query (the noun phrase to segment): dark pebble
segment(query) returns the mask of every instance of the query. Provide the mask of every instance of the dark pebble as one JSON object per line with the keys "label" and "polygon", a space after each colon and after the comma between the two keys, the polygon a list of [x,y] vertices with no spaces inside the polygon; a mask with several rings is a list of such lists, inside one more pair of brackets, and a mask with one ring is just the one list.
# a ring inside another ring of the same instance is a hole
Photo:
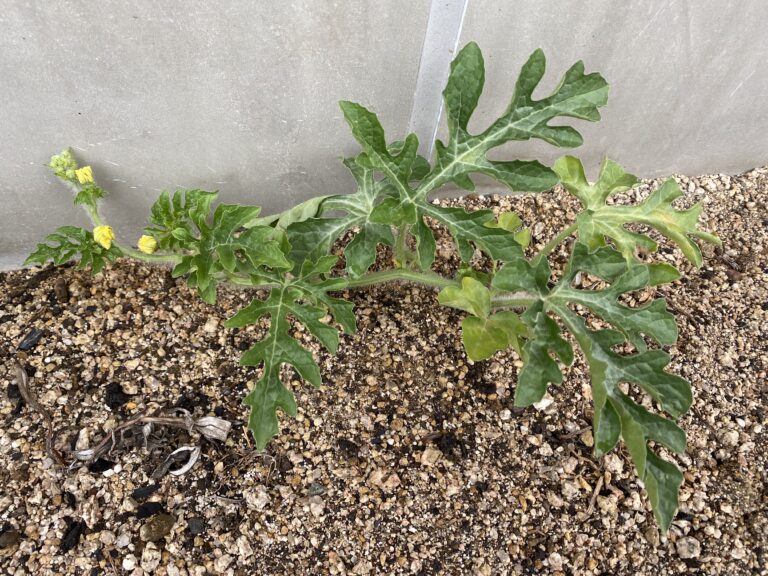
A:
{"label": "dark pebble", "polygon": [[93,473],[102,473],[114,467],[116,463],[100,458],[93,462],[88,465],[88,470]]}
{"label": "dark pebble", "polygon": [[14,547],[19,544],[21,539],[20,535],[17,531],[13,529],[3,531],[0,535],[0,549],[5,549]]}
{"label": "dark pebble", "polygon": [[149,486],[141,487],[136,489],[131,493],[131,497],[137,500],[146,498],[161,488],[160,484],[154,484]]}
{"label": "dark pebble", "polygon": [[123,391],[120,384],[116,382],[112,382],[106,386],[105,393],[105,404],[112,410],[116,410],[121,406],[129,401],[131,397]]}
{"label": "dark pebble", "polygon": [[15,403],[20,401],[23,402],[23,398],[19,388],[16,384],[10,383],[7,388],[7,395],[8,399],[11,403]]}
{"label": "dark pebble", "polygon": [[474,389],[480,393],[486,395],[494,394],[497,390],[497,387],[495,383],[489,382],[482,380],[478,380],[474,385]]}
{"label": "dark pebble", "polygon": [[75,521],[69,523],[66,531],[61,541],[60,548],[62,552],[67,552],[75,548],[78,544],[81,536],[85,528],[85,523],[81,521]]}
{"label": "dark pebble", "polygon": [[337,444],[339,448],[347,457],[352,458],[357,457],[360,449],[359,445],[352,441],[345,438],[337,438]]}
{"label": "dark pebble", "polygon": [[159,513],[163,511],[163,504],[156,502],[147,502],[140,505],[135,516],[139,519],[147,518]]}
{"label": "dark pebble", "polygon": [[54,286],[54,290],[56,297],[57,301],[61,304],[66,304],[69,300],[69,293],[68,286],[66,281],[62,276],[56,279]]}
{"label": "dark pebble", "polygon": [[71,508],[73,508],[76,506],[77,500],[75,496],[71,492],[65,491],[63,494],[63,500],[66,505]]}
{"label": "dark pebble", "polygon": [[315,496],[323,494],[325,492],[325,488],[323,485],[312,482],[308,490],[308,496]]}
{"label": "dark pebble", "polygon": [[19,349],[23,351],[27,351],[36,346],[43,335],[44,331],[37,328],[33,328],[23,339],[19,345]]}
{"label": "dark pebble", "polygon": [[162,539],[171,532],[176,520],[173,516],[164,513],[151,517],[140,529],[139,534],[142,541],[147,542],[155,542]]}
{"label": "dark pebble", "polygon": [[204,519],[200,517],[193,517],[188,519],[188,528],[191,534],[195,535],[199,535],[205,533],[206,524]]}

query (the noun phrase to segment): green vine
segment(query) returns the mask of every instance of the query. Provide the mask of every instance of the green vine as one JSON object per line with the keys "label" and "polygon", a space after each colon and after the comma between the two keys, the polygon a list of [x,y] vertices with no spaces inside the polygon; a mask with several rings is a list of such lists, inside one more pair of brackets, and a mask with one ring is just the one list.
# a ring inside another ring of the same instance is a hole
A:
{"label": "green vine", "polygon": [[[164,192],[151,208],[148,227],[135,248],[122,243],[97,210],[106,192],[95,183],[90,166],[80,167],[69,150],[52,158],[51,169],[75,190],[75,203],[84,206],[94,228],[61,227],[33,252],[26,263],[64,262],[80,255],[80,264],[98,272],[106,262],[122,256],[173,265],[173,276],[182,277],[209,303],[215,303],[219,284],[228,283],[268,290],[266,299],[257,298],[225,322],[230,327],[254,324],[268,316],[271,327],[263,339],[242,355],[241,363],[263,367],[262,375],[243,402],[250,407],[249,427],[260,451],[279,432],[278,411],[296,415],[294,394],[280,380],[281,367],[287,363],[315,387],[322,383],[320,370],[312,354],[290,335],[291,322],[300,322],[332,354],[339,346],[339,330],[355,332],[353,304],[333,295],[341,291],[390,282],[412,282],[439,289],[439,303],[465,311],[461,334],[468,358],[478,362],[512,346],[523,360],[515,392],[515,405],[525,407],[540,401],[549,385],[562,382],[561,366],[573,363],[575,341],[590,366],[597,456],[610,450],[622,439],[634,462],[662,531],[666,531],[677,509],[681,472],[657,450],[660,445],[676,453],[685,450],[685,434],[674,421],[689,409],[692,399],[690,384],[665,370],[670,356],[661,348],[675,343],[678,329],[662,298],[634,308],[622,303],[624,294],[677,279],[680,273],[668,264],[643,262],[635,254],[657,250],[657,242],[645,234],[627,229],[628,224],[642,224],[674,242],[694,265],[701,266],[702,256],[692,237],[717,244],[718,238],[697,228],[700,206],[679,212],[671,204],[682,192],[670,179],[641,203],[629,206],[610,203],[611,196],[638,183],[616,163],[606,159],[594,184],[587,182],[580,160],[566,155],[549,168],[534,160],[491,161],[487,153],[508,142],[540,139],[559,147],[575,147],[583,142],[578,132],[560,120],[565,117],[596,121],[607,100],[608,85],[598,73],[585,74],[581,61],[570,67],[552,94],[536,101],[532,95],[545,73],[544,53],[536,50],[521,69],[509,107],[502,116],[476,135],[467,128],[484,87],[484,61],[478,45],[470,43],[456,56],[444,94],[448,125],[448,141],[437,141],[433,162],[419,156],[416,135],[389,144],[376,114],[358,104],[341,101],[341,109],[362,152],[344,161],[359,186],[354,194],[313,198],[278,215],[261,216],[259,207],[216,204],[217,193],[197,190]],[[428,195],[449,182],[471,191],[476,173],[491,177],[515,192],[543,192],[561,181],[583,206],[575,222],[558,233],[532,259],[524,256],[531,234],[516,214],[443,207],[428,202]],[[464,264],[453,278],[432,272],[437,243],[425,219],[434,219],[449,229]],[[573,235],[565,273],[555,278],[547,257]],[[345,273],[332,273],[338,258],[330,253],[334,242],[350,231],[356,232],[344,251]],[[394,268],[370,272],[380,245],[393,247]],[[621,386],[637,385],[668,417],[647,410]],[[581,272],[605,281],[600,289],[582,289],[573,284]],[[578,310],[587,310],[611,328],[591,330]],[[489,273],[474,266],[478,250],[491,262]],[[616,352],[619,344],[630,344],[633,353]],[[323,320],[329,313],[336,325]]]}

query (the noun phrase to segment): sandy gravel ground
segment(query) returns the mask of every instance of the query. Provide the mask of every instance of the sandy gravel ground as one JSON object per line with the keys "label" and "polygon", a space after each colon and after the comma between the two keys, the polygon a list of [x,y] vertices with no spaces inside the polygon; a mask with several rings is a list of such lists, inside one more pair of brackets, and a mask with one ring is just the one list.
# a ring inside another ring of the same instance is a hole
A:
{"label": "sandy gravel ground", "polygon": [[[657,257],[680,265],[684,278],[659,290],[678,314],[681,333],[670,368],[691,380],[696,403],[681,423],[690,436],[687,453],[677,459],[685,474],[681,508],[667,539],[660,539],[643,492],[623,448],[598,460],[592,451],[590,391],[584,365],[579,357],[545,409],[514,409],[512,400],[519,360],[511,351],[474,365],[462,354],[458,312],[438,307],[434,291],[404,284],[350,292],[357,309],[358,334],[344,338],[336,358],[321,352],[299,328],[296,336],[311,343],[320,360],[326,385],[318,391],[286,374],[298,398],[299,418],[283,421],[283,431],[263,455],[253,451],[240,401],[258,370],[237,366],[238,355],[264,333],[265,326],[226,331],[220,323],[255,295],[241,290],[223,291],[218,306],[205,306],[165,270],[121,261],[95,277],[68,267],[8,272],[0,281],[0,574],[162,575],[281,574],[607,574],[765,574],[768,563],[768,384],[768,168],[735,177],[721,175],[679,179],[687,193],[683,203],[704,202],[704,226],[723,237],[723,249],[705,248],[706,264],[698,271],[683,263],[678,250],[664,247]],[[56,464],[45,450],[49,427],[41,411],[23,401],[15,377],[14,361],[23,364],[40,407],[51,414],[51,442],[61,453],[95,446],[112,429],[134,417],[185,410],[193,417],[216,416],[234,423],[226,443],[208,441],[195,432],[161,426],[115,436],[116,448],[97,462],[69,469]],[[574,216],[574,203],[560,189],[534,198],[468,197],[462,204],[516,210],[533,226],[534,244],[541,245]],[[201,458],[189,472],[174,477],[161,466],[172,451],[182,446],[201,447]],[[447,235],[440,230],[438,269],[449,271],[458,264]],[[564,253],[553,255],[554,265],[562,265]],[[647,194],[647,186],[631,192],[632,197]]]}

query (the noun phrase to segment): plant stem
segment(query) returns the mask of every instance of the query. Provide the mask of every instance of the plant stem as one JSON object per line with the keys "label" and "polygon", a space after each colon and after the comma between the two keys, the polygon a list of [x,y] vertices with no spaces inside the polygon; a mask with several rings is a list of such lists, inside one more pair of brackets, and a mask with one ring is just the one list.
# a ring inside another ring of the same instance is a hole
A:
{"label": "plant stem", "polygon": [[395,260],[399,266],[404,267],[408,266],[408,259],[407,238],[411,225],[405,224],[398,228],[393,249],[394,251],[394,256]]}
{"label": "plant stem", "polygon": [[181,261],[181,256],[170,254],[147,254],[116,242],[112,243],[119,248],[125,255],[148,263],[161,264],[161,263],[176,264]]}
{"label": "plant stem", "polygon": [[[116,247],[127,256],[149,263],[170,263],[175,264],[181,261],[181,257],[174,254],[147,254],[117,242],[112,242]],[[96,206],[83,205],[94,227],[104,225],[104,222],[99,214]]]}
{"label": "plant stem", "polygon": [[564,229],[558,234],[550,240],[532,260],[532,265],[536,265],[544,258],[552,252],[555,248],[576,231],[577,227],[577,223],[574,223]]}
{"label": "plant stem", "polygon": [[526,292],[515,292],[513,293],[508,293],[494,294],[491,299],[491,306],[492,310],[504,309],[504,308],[527,307],[535,303],[538,298],[534,295]]}
{"label": "plant stem", "polygon": [[393,281],[404,281],[417,283],[438,288],[457,285],[456,281],[452,280],[431,272],[421,272],[402,269],[395,269],[369,273],[355,279],[348,279],[347,288],[358,288]]}
{"label": "plant stem", "polygon": [[253,284],[250,278],[236,275],[229,275],[220,281],[242,287],[257,290],[278,288],[282,285],[278,283]]}

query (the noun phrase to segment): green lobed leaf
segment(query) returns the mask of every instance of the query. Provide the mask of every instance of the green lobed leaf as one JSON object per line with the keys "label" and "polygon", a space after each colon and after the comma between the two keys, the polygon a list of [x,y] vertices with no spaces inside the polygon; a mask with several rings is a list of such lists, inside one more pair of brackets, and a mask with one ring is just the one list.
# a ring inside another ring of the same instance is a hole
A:
{"label": "green lobed leaf", "polygon": [[[360,164],[354,157],[344,161],[358,184],[358,191],[353,194],[332,196],[328,197],[321,203],[318,217],[295,222],[289,225],[286,230],[291,247],[290,258],[298,269],[307,258],[311,260],[328,253],[334,241],[351,228],[361,229],[345,249],[347,268],[351,276],[359,276],[366,272],[376,259],[376,248],[379,243],[391,245],[394,240],[389,226],[374,221],[373,213],[379,204],[395,193],[388,183],[374,180],[374,169]],[[341,216],[321,217],[326,213],[341,213]]]}
{"label": "green lobed leaf", "polygon": [[557,181],[556,175],[548,168],[536,162],[499,162],[489,160],[485,155],[492,149],[512,140],[542,139],[557,146],[579,146],[582,141],[577,131],[567,126],[549,126],[549,122],[558,117],[571,117],[594,121],[599,119],[598,108],[607,102],[608,85],[599,74],[584,74],[583,64],[578,62],[568,70],[557,89],[549,97],[534,101],[532,94],[542,78],[545,70],[545,60],[542,50],[533,53],[521,70],[511,102],[504,114],[482,133],[472,136],[468,131],[468,122],[478,102],[484,83],[484,61],[479,47],[472,41],[461,50],[452,64],[448,83],[443,94],[448,119],[449,139],[447,145],[440,141],[436,143],[437,165],[431,174],[426,176],[416,195],[422,197],[447,182],[452,181],[467,189],[472,189],[471,174],[476,172],[491,176],[516,191],[541,191],[551,188]]}
{"label": "green lobed leaf", "polygon": [[689,409],[692,399],[690,386],[683,378],[663,371],[669,361],[668,354],[658,349],[630,355],[623,355],[613,351],[613,347],[623,342],[625,337],[613,330],[594,331],[587,329],[585,321],[561,304],[550,306],[563,320],[577,339],[590,367],[594,408],[595,451],[600,455],[613,447],[621,436],[633,459],[639,477],[643,482],[649,495],[655,516],[662,532],[666,532],[678,506],[678,491],[683,477],[675,465],[660,458],[648,445],[649,441],[657,442],[678,453],[685,451],[685,433],[673,422],[646,410],[621,390],[620,383],[637,384],[675,418]]}
{"label": "green lobed leaf", "polygon": [[522,246],[515,240],[515,235],[499,228],[485,226],[495,218],[490,210],[480,210],[468,212],[461,208],[442,207],[433,205],[426,205],[422,210],[422,214],[430,216],[446,225],[451,232],[456,242],[461,258],[465,261],[471,260],[475,245],[493,259],[501,261],[513,261],[523,258]]}
{"label": "green lobed leaf", "polygon": [[[669,345],[676,343],[678,332],[674,316],[667,311],[664,299],[655,299],[645,305],[634,307],[625,306],[618,301],[623,294],[644,288],[650,284],[650,272],[652,266],[638,263],[628,266],[619,253],[607,247],[602,247],[591,253],[583,243],[577,242],[574,247],[570,262],[563,279],[547,299],[552,302],[579,304],[586,307],[621,331],[627,339],[642,349],[642,334],[647,335],[660,344]],[[590,272],[611,282],[610,287],[600,290],[587,290],[574,288],[570,283],[578,271]]]}
{"label": "green lobed leaf", "polygon": [[507,310],[490,315],[491,292],[482,282],[471,276],[466,276],[461,279],[461,286],[447,286],[439,293],[438,300],[440,304],[453,307],[471,313],[462,322],[462,340],[468,357],[474,361],[487,359],[496,352],[512,346],[520,353],[519,338],[528,335],[526,326],[515,313]]}
{"label": "green lobed leaf", "polygon": [[670,179],[665,182],[640,204],[628,206],[624,205],[609,205],[605,203],[613,194],[629,189],[637,183],[637,179],[623,170],[618,164],[606,158],[601,167],[597,182],[588,184],[581,161],[568,155],[556,161],[554,168],[566,189],[577,197],[586,209],[577,218],[579,239],[592,249],[605,245],[605,239],[609,238],[627,260],[635,260],[638,248],[652,252],[657,249],[657,243],[647,235],[627,230],[626,226],[633,223],[642,224],[653,228],[677,244],[687,259],[699,268],[702,263],[702,256],[699,248],[691,238],[695,237],[716,245],[721,244],[717,237],[698,228],[698,221],[701,208],[698,204],[686,210],[677,210],[672,207],[672,202],[683,194],[675,180]]}
{"label": "green lobed leaf", "polygon": [[82,186],[79,192],[75,195],[74,202],[75,205],[83,205],[95,207],[98,200],[106,196],[106,191],[93,183],[89,183]]}
{"label": "green lobed leaf", "polygon": [[462,341],[469,358],[474,361],[486,360],[498,351],[513,347],[518,353],[522,354],[520,339],[528,336],[528,328],[518,315],[510,311],[501,311],[484,318],[473,316],[468,316],[462,320]]}
{"label": "green lobed leaf", "polygon": [[280,369],[283,364],[289,364],[295,368],[301,377],[318,388],[322,383],[319,368],[311,353],[300,345],[290,334],[291,318],[300,323],[331,353],[335,353],[339,342],[338,330],[323,321],[328,311],[349,334],[356,329],[351,303],[329,296],[327,292],[343,288],[345,280],[325,278],[336,262],[336,257],[326,256],[314,262],[306,261],[297,277],[285,276],[281,286],[271,290],[269,297],[264,301],[256,299],[239,311],[224,324],[228,327],[239,327],[258,323],[262,317],[269,316],[270,328],[265,337],[242,355],[241,365],[263,366],[262,376],[243,402],[250,407],[249,426],[259,450],[263,450],[267,443],[279,431],[277,412],[278,408],[292,417],[297,412],[293,395],[280,381]]}
{"label": "green lobed leaf", "polygon": [[209,210],[217,194],[198,191],[188,191],[184,197],[178,193],[171,198],[166,194],[153,208],[153,221],[163,223],[165,233],[160,234],[164,239],[172,238],[182,244],[185,253],[172,272],[173,277],[188,275],[188,286],[197,289],[202,299],[209,304],[215,304],[218,282],[228,274],[260,275],[270,271],[290,270],[294,265],[285,256],[283,245],[271,226],[253,226],[245,229],[244,224],[251,223],[257,218],[260,211],[259,207],[219,204],[211,217],[205,210]]}
{"label": "green lobed leaf", "polygon": [[548,384],[560,384],[562,380],[562,374],[557,363],[549,353],[553,353],[566,367],[573,362],[573,351],[569,343],[560,336],[560,329],[556,322],[548,316],[540,302],[530,307],[523,315],[522,319],[528,326],[529,338],[522,349],[522,354],[524,365],[519,374],[514,398],[515,406],[528,406],[540,401],[546,392]]}
{"label": "green lobed leaf", "polygon": [[396,190],[403,204],[414,204],[411,200],[414,192],[410,185],[413,170],[417,163],[418,137],[412,133],[407,136],[405,140],[396,147],[387,146],[384,131],[375,113],[358,104],[342,100],[339,104],[344,116],[352,131],[353,135],[363,148],[363,153],[358,158],[357,162],[362,166],[381,171]]}
{"label": "green lobed leaf", "polygon": [[490,312],[491,297],[489,289],[479,281],[471,277],[465,277],[461,279],[461,286],[449,286],[444,288],[438,295],[438,300],[440,304],[460,309],[468,312],[480,318],[487,318]]}
{"label": "green lobed leaf", "polygon": [[69,226],[59,227],[55,232],[46,236],[46,243],[39,243],[35,251],[25,260],[24,265],[36,263],[43,264],[50,260],[56,265],[60,265],[79,256],[78,269],[84,269],[90,266],[94,274],[100,272],[107,261],[113,261],[123,254],[114,244],[108,251],[94,240],[92,232],[79,227]]}
{"label": "green lobed leaf", "polygon": [[[611,283],[628,270],[628,262],[621,253],[607,246],[601,247],[591,250],[583,242],[577,242],[574,246],[573,251],[566,274],[569,282],[574,278],[576,272],[580,270],[589,272]],[[680,278],[680,272],[671,265],[664,263],[654,263],[642,264],[636,261],[629,263],[633,266],[639,266],[645,268],[648,272],[648,286],[655,286],[672,282]]]}
{"label": "green lobed leaf", "polygon": [[200,215],[207,216],[211,205],[219,194],[215,192],[208,192],[200,190],[178,190],[171,194],[164,190],[150,208],[149,226],[145,229],[146,233],[154,237],[158,243],[158,248],[162,250],[177,250],[186,248],[195,238],[196,220],[200,220]]}
{"label": "green lobed leaf", "polygon": [[[364,149],[357,163],[380,173],[396,193],[380,203],[370,213],[370,221],[402,227],[412,225],[417,239],[417,257],[422,270],[433,262],[432,243],[423,224],[424,217],[430,216],[446,224],[451,230],[463,259],[468,260],[474,251],[473,244],[496,260],[518,259],[522,253],[513,243],[526,244],[530,238],[528,231],[519,231],[511,236],[500,231],[486,232],[477,225],[491,220],[481,215],[468,215],[456,209],[441,209],[426,202],[428,194],[450,180],[469,191],[475,188],[469,175],[476,172],[493,177],[513,190],[526,191],[545,191],[557,183],[557,177],[552,170],[535,161],[498,161],[486,159],[486,153],[508,141],[540,138],[559,146],[575,146],[582,142],[574,128],[563,126],[549,126],[547,122],[562,116],[591,120],[598,120],[597,108],[605,104],[608,84],[597,74],[584,75],[582,63],[575,64],[566,74],[557,90],[543,100],[533,100],[531,95],[544,73],[544,56],[537,50],[522,69],[513,99],[505,114],[479,135],[468,134],[468,122],[477,105],[484,83],[484,65],[481,51],[474,42],[463,48],[453,62],[444,95],[449,128],[449,143],[436,142],[436,167],[427,171],[428,163],[416,155],[417,139],[412,133],[404,141],[387,145],[384,130],[375,114],[361,105],[345,101],[339,104],[354,136]],[[329,235],[338,229],[326,224]],[[420,183],[415,189],[411,185],[412,180]]]}
{"label": "green lobed leaf", "polygon": [[551,269],[546,258],[533,263],[521,257],[507,262],[496,272],[491,285],[496,289],[511,292],[523,292],[543,295],[549,293],[548,284],[551,274]]}

